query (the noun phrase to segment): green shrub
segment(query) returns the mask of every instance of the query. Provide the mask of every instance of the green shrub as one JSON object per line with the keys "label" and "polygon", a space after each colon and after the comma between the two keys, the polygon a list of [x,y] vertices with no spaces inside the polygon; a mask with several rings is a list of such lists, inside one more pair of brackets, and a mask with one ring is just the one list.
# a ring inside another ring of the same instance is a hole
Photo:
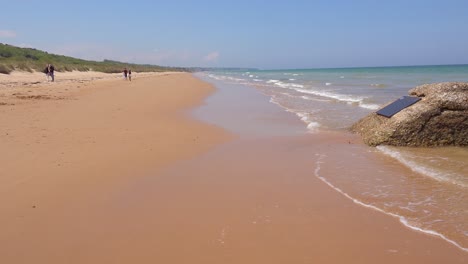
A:
{"label": "green shrub", "polygon": [[35,56],[30,54],[26,54],[25,57],[25,58],[33,60],[39,60],[39,58]]}
{"label": "green shrub", "polygon": [[12,52],[8,51],[0,51],[0,58],[9,58],[13,56]]}
{"label": "green shrub", "polygon": [[174,68],[151,65],[142,65],[120,62],[112,60],[105,60],[101,62],[84,60],[60,55],[50,54],[46,52],[34,49],[22,48],[0,43],[0,64],[3,65],[1,72],[10,72],[16,69],[32,72],[33,70],[41,72],[44,70],[46,64],[53,64],[57,71],[73,71],[71,70],[87,71],[91,70],[100,72],[111,73],[119,73],[126,67],[131,69],[136,72],[184,71],[187,69],[179,68]]}

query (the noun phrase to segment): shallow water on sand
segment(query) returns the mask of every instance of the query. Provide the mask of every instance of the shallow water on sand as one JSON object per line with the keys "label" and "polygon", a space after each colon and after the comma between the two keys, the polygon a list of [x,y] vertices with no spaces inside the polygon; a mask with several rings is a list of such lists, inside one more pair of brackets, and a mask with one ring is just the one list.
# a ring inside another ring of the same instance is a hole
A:
{"label": "shallow water on sand", "polygon": [[[356,203],[398,218],[401,223],[414,230],[436,236],[463,250],[468,251],[468,194],[467,190],[468,172],[467,160],[468,152],[465,148],[444,148],[434,149],[416,148],[368,147],[362,144],[353,144],[361,141],[341,129],[329,130],[308,125],[308,133],[304,131],[305,126],[299,127],[297,115],[306,120],[307,115],[300,116],[297,112],[278,107],[274,108],[274,104],[268,104],[269,96],[259,97],[257,88],[244,84],[223,80],[215,80],[205,75],[199,75],[199,77],[214,84],[220,90],[210,100],[206,106],[200,108],[196,114],[198,118],[221,126],[243,136],[261,135],[266,136],[287,136],[304,134],[309,137],[321,137],[322,143],[330,147],[314,153],[310,157],[310,176],[318,178],[331,187]],[[231,127],[229,119],[217,119],[207,113],[222,113],[226,111],[245,111],[241,116],[247,117]],[[354,139],[347,142],[327,141],[327,134],[339,133]],[[242,94],[243,104],[254,106],[248,110],[241,105],[237,106],[232,102],[239,102],[236,91]],[[251,118],[257,114],[260,108],[263,118]],[[325,119],[333,119],[330,115]],[[264,89],[260,88],[261,92],[265,93]],[[220,104],[213,104],[214,100]],[[243,127],[244,131],[238,130]]]}
{"label": "shallow water on sand", "polygon": [[[173,263],[274,263],[383,263],[463,263],[464,253],[441,240],[407,230],[396,220],[379,213],[354,205],[319,180],[315,173],[318,167],[319,175],[335,174],[342,170],[327,166],[334,160],[321,158],[326,155],[358,146],[345,141],[352,138],[337,134],[263,136],[242,134],[238,139],[216,147],[203,155],[179,162],[157,173],[139,179],[119,193],[123,196],[116,204],[125,210],[115,210],[123,214],[132,216],[135,208],[144,208],[138,219],[139,225],[152,227],[143,234],[151,239],[149,244],[159,259],[168,260]],[[349,163],[355,163],[356,159],[350,159]]]}
{"label": "shallow water on sand", "polygon": [[[204,74],[206,79],[224,85],[243,85],[254,87],[268,97],[271,103],[276,104],[286,111],[295,114],[305,125],[309,131],[313,132],[323,130],[346,130],[361,118],[378,109],[387,103],[407,94],[409,89],[421,84],[438,82],[457,81],[468,82],[468,65],[446,65],[441,66],[382,67],[370,68],[322,69],[288,70],[215,71]],[[454,148],[446,147],[433,150],[426,149],[400,148],[377,148],[384,154],[393,158],[414,171],[434,180],[466,186],[468,175],[464,168],[468,168],[468,148]]]}

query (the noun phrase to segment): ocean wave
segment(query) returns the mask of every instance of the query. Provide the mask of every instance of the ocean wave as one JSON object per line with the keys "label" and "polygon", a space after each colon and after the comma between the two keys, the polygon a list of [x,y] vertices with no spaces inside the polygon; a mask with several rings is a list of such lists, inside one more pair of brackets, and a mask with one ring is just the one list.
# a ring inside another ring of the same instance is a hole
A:
{"label": "ocean wave", "polygon": [[269,101],[279,106],[288,112],[293,113],[297,116],[298,116],[301,121],[305,123],[307,128],[309,132],[315,132],[317,128],[321,127],[320,123],[319,123],[315,121],[310,118],[310,113],[309,113],[288,108],[276,100],[276,96],[271,96],[270,100]]}
{"label": "ocean wave", "polygon": [[448,238],[444,235],[436,231],[419,227],[414,224],[410,223],[405,217],[391,212],[385,211],[385,210],[373,205],[365,203],[351,196],[350,195],[334,185],[324,177],[320,175],[321,164],[325,162],[321,161],[327,156],[323,154],[316,154],[317,158],[316,165],[314,173],[315,177],[316,177],[333,189],[345,197],[349,199],[353,202],[364,207],[380,212],[399,219],[400,223],[413,230],[438,237],[466,252],[468,252],[468,248],[463,247],[455,241]]}
{"label": "ocean wave", "polygon": [[230,77],[229,76],[225,78],[229,79],[227,80],[238,81],[238,82],[241,81],[245,81],[245,79]]}
{"label": "ocean wave", "polygon": [[468,188],[468,186],[466,183],[456,180],[456,176],[449,174],[424,166],[413,161],[406,157],[401,153],[397,151],[393,150],[386,146],[377,146],[376,148],[380,151],[386,155],[391,157],[395,159],[413,171],[424,176],[426,176],[438,181],[443,182],[454,184],[460,186],[464,188]]}
{"label": "ocean wave", "polygon": [[284,88],[294,89],[297,88],[304,88],[304,86],[300,84],[290,83],[286,83],[279,81],[277,82],[275,82],[274,85]]}
{"label": "ocean wave", "polygon": [[245,79],[237,78],[229,76],[227,76],[219,75],[211,74],[206,75],[210,78],[217,80],[224,81],[233,81],[238,82],[245,81]]}
{"label": "ocean wave", "polygon": [[206,75],[210,78],[218,80],[224,80],[220,77],[222,76],[219,76],[215,75],[211,74]]}
{"label": "ocean wave", "polygon": [[[301,84],[284,82],[280,80],[276,79],[271,79],[265,82],[268,85],[273,85],[279,87],[288,89],[292,89],[302,93],[311,94],[323,97],[329,98],[348,103],[352,104],[354,103],[358,105],[359,107],[371,110],[375,110],[379,109],[380,105],[366,103],[364,102],[365,98],[333,93],[325,91],[318,91],[314,90],[304,89],[304,85]],[[220,75],[208,74],[209,77],[217,80],[224,81],[244,82],[247,80],[228,76],[224,76]],[[251,79],[254,83],[244,83],[248,85],[251,84],[255,85],[259,85],[263,80],[257,79]],[[258,76],[251,75],[250,76],[256,77]],[[327,83],[327,85],[331,85],[331,83]]]}
{"label": "ocean wave", "polygon": [[329,98],[348,103],[356,103],[362,108],[370,109],[371,110],[375,110],[379,108],[381,106],[374,104],[370,104],[364,103],[364,97],[357,97],[341,94],[337,94],[329,92],[323,91],[310,90],[302,89],[295,89],[298,91],[302,93],[311,94]]}
{"label": "ocean wave", "polygon": [[310,131],[314,131],[318,128],[320,127],[320,123],[314,121],[310,119],[310,114],[305,112],[294,112],[300,119],[302,121],[307,124],[307,129]]}
{"label": "ocean wave", "polygon": [[376,104],[372,104],[360,103],[360,105],[359,103],[360,107],[372,110],[378,110],[381,106]]}
{"label": "ocean wave", "polygon": [[207,76],[212,79],[218,80],[221,81],[227,81],[240,82],[244,82],[247,80],[245,79],[232,77],[230,76],[220,75],[212,74],[208,74]]}

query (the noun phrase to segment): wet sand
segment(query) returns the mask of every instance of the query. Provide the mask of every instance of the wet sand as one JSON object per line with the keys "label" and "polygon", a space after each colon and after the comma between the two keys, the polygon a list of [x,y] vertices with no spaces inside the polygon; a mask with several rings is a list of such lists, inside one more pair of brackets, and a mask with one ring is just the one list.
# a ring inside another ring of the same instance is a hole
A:
{"label": "wet sand", "polygon": [[[466,263],[466,253],[438,238],[415,232],[400,224],[398,220],[381,213],[360,206],[339,194],[315,177],[314,172],[317,160],[316,151],[339,151],[347,148],[349,138],[328,135],[312,138],[308,136],[241,140],[229,143],[194,159],[182,162],[155,177],[150,176],[122,191],[132,216],[142,212],[139,217],[145,225],[154,227],[150,232],[144,228],[135,230],[129,218],[124,226],[128,233],[136,232],[135,242],[144,237],[153,247],[151,251],[141,250],[135,255],[146,254],[147,258],[174,263]],[[322,173],[336,173],[340,171],[327,168]],[[334,140],[335,146],[327,145]],[[149,205],[143,201],[152,201]],[[121,214],[112,218],[121,218]]]}
{"label": "wet sand", "polygon": [[[343,178],[382,177],[381,173],[389,173],[398,181],[398,175],[413,175],[412,171],[389,157],[382,155],[377,155],[361,142],[358,136],[346,132],[316,131],[312,133],[304,133],[304,125],[294,114],[285,112],[269,102],[258,90],[235,84],[222,84],[218,91],[207,100],[208,104],[201,107],[196,112],[198,118],[217,124],[241,135],[238,141],[218,150],[227,154],[218,153],[209,159],[214,164],[221,164],[220,157],[230,156],[229,163],[241,165],[243,172],[232,174],[241,175],[254,181],[262,179],[263,188],[275,189],[275,192],[266,191],[269,201],[260,201],[261,205],[269,202],[269,208],[278,208],[278,203],[287,202],[285,215],[276,215],[280,217],[296,218],[309,223],[297,228],[297,234],[288,235],[274,242],[278,249],[288,246],[282,240],[290,238],[298,248],[309,243],[317,245],[326,244],[330,246],[313,256],[314,248],[308,246],[303,250],[291,250],[298,263],[301,258],[320,259],[320,263],[437,263],[445,262],[464,263],[468,260],[466,252],[437,236],[424,234],[413,230],[401,223],[399,218],[365,206],[359,201],[352,201],[346,193],[341,193],[327,184],[327,178],[338,179]],[[239,105],[241,114],[235,118],[235,123],[250,129],[240,129],[232,124],[231,120],[220,118],[227,112],[231,112],[232,105]],[[284,234],[296,228],[297,223],[282,221],[286,225],[274,231]],[[230,174],[237,165],[230,166],[231,170],[220,168],[216,175]],[[347,190],[354,190],[348,180],[337,185]],[[234,98],[233,90],[237,91],[237,97],[249,100],[229,102],[229,98]],[[251,191],[259,193],[251,197],[265,196],[257,185]],[[312,215],[323,220],[311,225]],[[271,216],[267,212],[263,217],[268,223],[272,221]],[[247,117],[244,112],[256,113]],[[301,241],[302,236],[309,236],[306,240]],[[297,201],[288,203],[289,198]],[[321,260],[322,254],[328,256]],[[261,173],[250,173],[257,170]],[[370,204],[374,201],[363,201]],[[280,263],[289,262],[283,259]]]}
{"label": "wet sand", "polygon": [[[205,123],[187,117],[186,110],[198,105],[213,91],[212,87],[186,74],[146,77],[131,83],[118,80],[96,81],[70,95],[73,100],[37,100],[22,104],[0,106],[0,118],[3,124],[0,133],[0,182],[0,262],[5,263],[354,263],[467,263],[467,253],[438,238],[410,230],[391,217],[358,205],[338,193],[317,178],[317,174],[341,173],[342,169],[321,164],[321,159],[332,153],[348,153],[359,150],[359,140],[352,135],[329,133],[308,134],[300,133],[301,124],[292,116],[278,114],[271,104],[246,92],[243,98],[257,100],[252,104],[242,104],[238,101],[227,100],[218,91],[195,115]],[[236,115],[232,111],[242,105],[249,109]],[[351,166],[354,160],[350,159],[341,166]]]}

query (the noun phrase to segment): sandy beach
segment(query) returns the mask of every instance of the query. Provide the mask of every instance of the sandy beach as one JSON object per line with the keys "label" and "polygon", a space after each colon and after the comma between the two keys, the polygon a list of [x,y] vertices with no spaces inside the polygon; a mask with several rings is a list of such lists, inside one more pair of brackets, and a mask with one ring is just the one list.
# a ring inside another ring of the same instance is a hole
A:
{"label": "sandy beach", "polygon": [[[332,263],[468,263],[468,254],[438,237],[417,232],[404,226],[395,218],[356,204],[331,188],[317,177],[321,173],[335,173],[339,168],[320,165],[326,154],[362,151],[360,140],[353,136],[334,133],[272,135],[244,137],[216,122],[202,122],[191,114],[194,109],[206,103],[208,97],[217,92],[214,87],[187,73],[135,74],[132,82],[122,80],[121,74],[79,73],[57,74],[55,83],[47,83],[43,74],[18,73],[0,76],[0,263]],[[248,122],[231,122],[238,126],[262,126],[273,121],[284,125],[276,131],[286,131],[297,124],[282,116],[269,117],[269,110]],[[217,111],[216,116],[233,114],[225,109],[207,108],[208,112]]]}
{"label": "sandy beach", "polygon": [[[155,74],[142,77],[137,74],[132,82],[126,82],[112,74],[101,80],[90,82],[80,76],[72,81],[58,81],[54,84],[44,83],[39,87],[27,85],[19,87],[2,88],[0,115],[1,124],[0,151],[0,194],[1,222],[0,242],[2,246],[0,257],[2,263],[26,263],[33,259],[37,262],[49,263],[58,257],[57,264],[74,255],[56,248],[69,243],[85,243],[89,238],[81,237],[75,240],[74,235],[80,236],[81,228],[87,228],[88,220],[98,216],[103,207],[109,207],[108,200],[125,183],[143,175],[152,173],[176,160],[189,158],[208,149],[230,137],[220,129],[188,119],[184,111],[201,103],[203,98],[214,91],[212,87],[196,80],[187,74]],[[17,94],[32,93],[32,97],[18,98]]]}

